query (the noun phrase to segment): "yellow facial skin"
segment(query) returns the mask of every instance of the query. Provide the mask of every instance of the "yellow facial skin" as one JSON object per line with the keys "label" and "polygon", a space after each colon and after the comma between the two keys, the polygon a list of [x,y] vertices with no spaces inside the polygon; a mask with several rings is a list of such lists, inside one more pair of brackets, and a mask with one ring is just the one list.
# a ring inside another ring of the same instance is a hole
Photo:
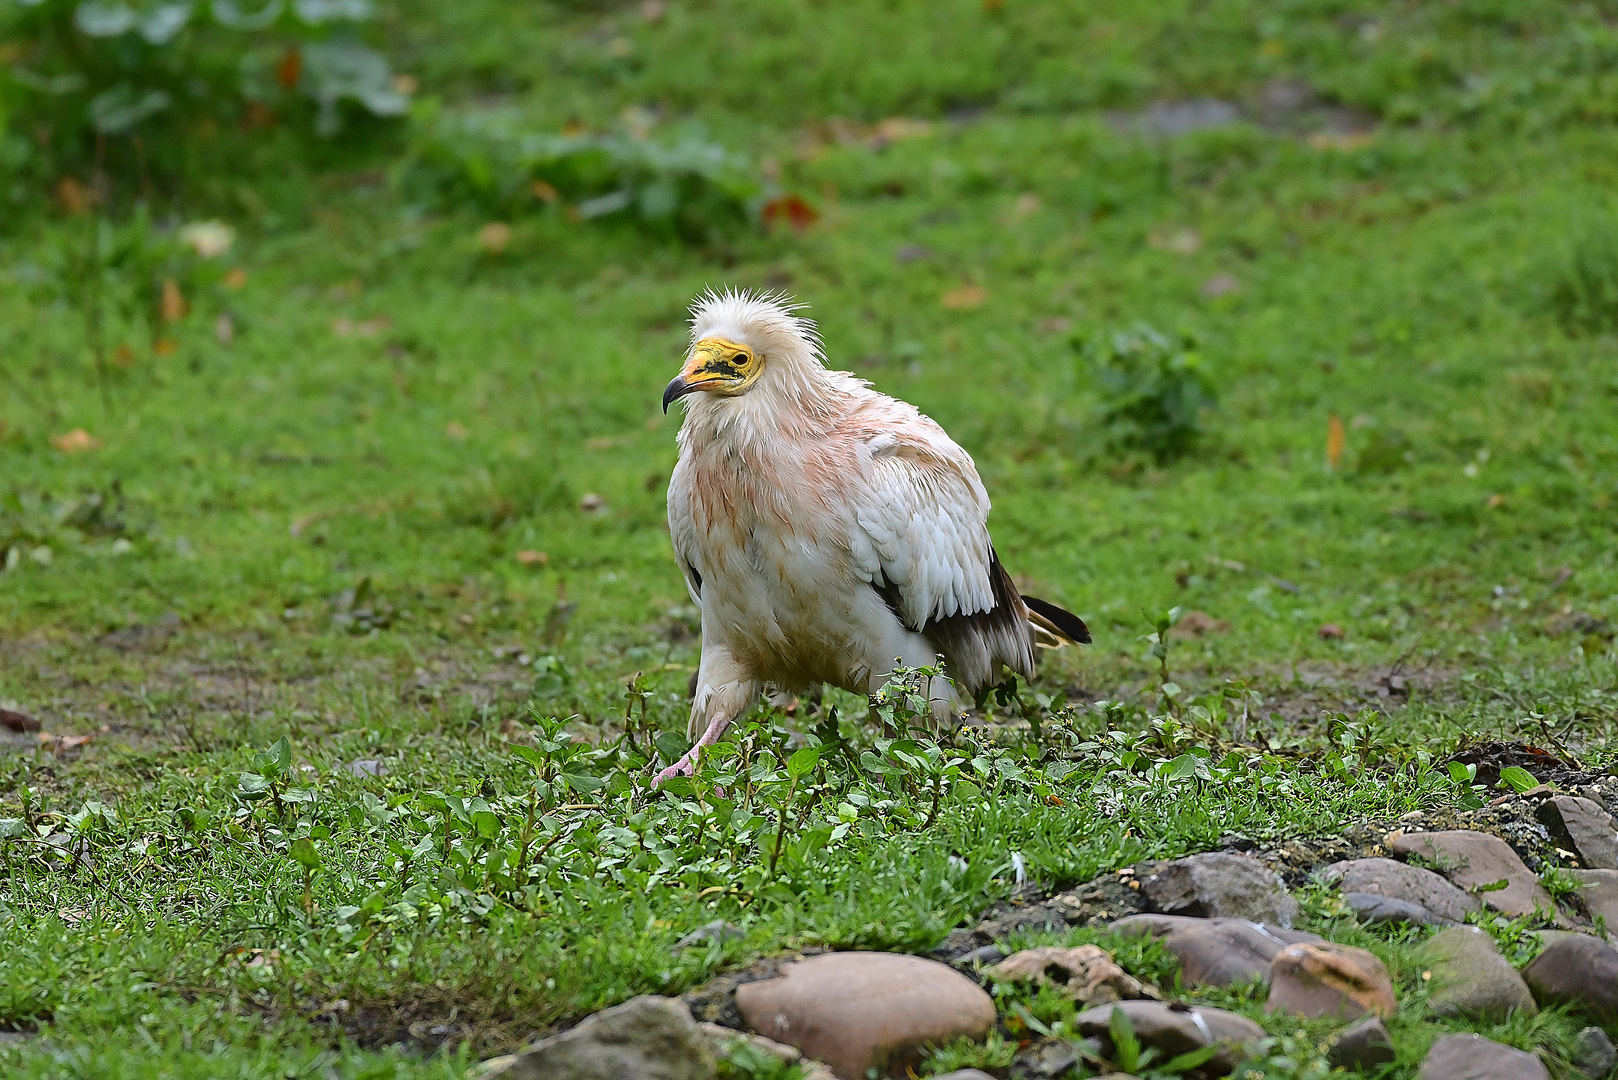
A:
{"label": "yellow facial skin", "polygon": [[747,346],[721,338],[704,338],[695,344],[680,374],[668,384],[662,400],[665,414],[673,401],[699,391],[725,396],[736,396],[748,390],[762,371],[763,357]]}

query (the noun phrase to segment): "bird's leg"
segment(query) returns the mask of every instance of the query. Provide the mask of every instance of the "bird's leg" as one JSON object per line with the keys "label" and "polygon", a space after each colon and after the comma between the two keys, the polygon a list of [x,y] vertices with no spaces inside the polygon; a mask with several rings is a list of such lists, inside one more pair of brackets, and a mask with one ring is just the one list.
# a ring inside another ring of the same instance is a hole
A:
{"label": "bird's leg", "polygon": [[660,786],[663,782],[676,776],[694,776],[701,752],[705,748],[717,742],[733,718],[722,713],[713,717],[703,734],[692,748],[674,764],[666,768],[657,774],[653,782],[654,787]]}
{"label": "bird's leg", "polygon": [[717,685],[705,678],[701,680],[692,706],[691,731],[701,730],[701,735],[690,749],[680,760],[657,774],[652,782],[654,787],[675,776],[693,776],[703,749],[718,741],[730,723],[747,709],[759,692],[759,683],[747,677],[728,679],[724,677],[733,673],[720,663],[721,654],[716,650],[705,656],[702,674],[718,676],[721,680]]}

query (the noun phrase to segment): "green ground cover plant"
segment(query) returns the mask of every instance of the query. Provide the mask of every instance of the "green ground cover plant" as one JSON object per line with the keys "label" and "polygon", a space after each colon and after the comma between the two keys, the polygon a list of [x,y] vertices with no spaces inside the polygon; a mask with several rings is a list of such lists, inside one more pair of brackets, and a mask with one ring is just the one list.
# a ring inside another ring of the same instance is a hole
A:
{"label": "green ground cover plant", "polygon": [[[1052,888],[1243,836],[1315,836],[1498,795],[1449,757],[1463,741],[1522,738],[1606,768],[1618,695],[1613,187],[1618,41],[1609,4],[861,2],[784,0],[435,5],[379,4],[363,39],[417,87],[410,116],[355,121],[333,140],[308,124],[176,126],[175,183],[148,199],[135,177],[94,207],[61,195],[85,157],[50,157],[17,86],[41,54],[0,42],[0,350],[0,702],[45,722],[0,747],[0,1063],[18,1077],[461,1076],[481,1057],[636,993],[677,993],[765,952],[814,945],[925,951],[1026,877]],[[693,781],[646,793],[648,771],[680,756],[698,628],[662,523],[675,426],[658,401],[683,352],[685,306],[703,287],[785,289],[812,306],[834,362],[921,406],[974,455],[993,499],[996,545],[1023,585],[1084,616],[1097,643],[1050,656],[1038,682],[988,696],[979,728],[915,733],[903,692],[876,704],[837,693],[751,718]],[[1324,893],[1306,903],[1308,926],[1384,956],[1409,1006],[1394,1031],[1404,1078],[1433,1036],[1406,940],[1366,931]],[[1002,995],[1000,1042],[939,1049],[927,1067],[1002,1067],[1022,1011],[1052,1030],[1071,1015],[1056,999]],[[1262,1075],[1317,1076],[1323,1031],[1263,1018],[1261,997],[1207,997],[1260,1018],[1272,1035]],[[1552,1010],[1484,1033],[1565,1056],[1582,1019]],[[718,918],[745,936],[673,952],[676,940]],[[182,229],[212,222],[231,231],[206,257]],[[0,1],[4,19],[38,19],[58,5]]]}

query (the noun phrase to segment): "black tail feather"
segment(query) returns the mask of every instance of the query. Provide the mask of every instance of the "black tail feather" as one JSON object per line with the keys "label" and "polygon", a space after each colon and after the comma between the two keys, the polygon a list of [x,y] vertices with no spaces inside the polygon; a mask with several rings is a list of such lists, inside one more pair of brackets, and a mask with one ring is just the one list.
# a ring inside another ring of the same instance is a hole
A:
{"label": "black tail feather", "polygon": [[1087,644],[1093,641],[1090,632],[1082,619],[1060,607],[1040,599],[1024,595],[1021,599],[1028,608],[1048,621],[1064,635],[1076,643]]}

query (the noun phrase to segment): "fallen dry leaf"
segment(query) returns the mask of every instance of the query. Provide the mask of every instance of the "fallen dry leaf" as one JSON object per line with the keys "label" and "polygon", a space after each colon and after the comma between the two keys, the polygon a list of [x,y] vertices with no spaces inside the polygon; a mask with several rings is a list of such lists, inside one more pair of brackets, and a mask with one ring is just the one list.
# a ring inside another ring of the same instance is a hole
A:
{"label": "fallen dry leaf", "polygon": [[561,198],[558,190],[551,184],[541,179],[534,179],[530,185],[530,192],[536,198],[548,204],[555,204]]}
{"label": "fallen dry leaf", "polygon": [[121,343],[113,352],[109,358],[109,362],[120,369],[126,370],[133,366],[136,360],[136,355],[132,347],[125,343]]}
{"label": "fallen dry leaf", "polygon": [[99,449],[104,445],[101,439],[92,435],[82,428],[75,428],[65,433],[51,436],[50,441],[53,447],[64,453],[77,453]]}
{"label": "fallen dry leaf", "polygon": [[74,752],[80,750],[93,739],[92,735],[67,735],[59,736],[48,732],[40,731],[36,737],[43,748],[49,749],[54,753],[60,754]]}
{"label": "fallen dry leaf", "polygon": [[1088,1005],[1110,1003],[1125,999],[1158,999],[1162,996],[1155,988],[1142,984],[1116,964],[1109,953],[1094,944],[1074,947],[1044,946],[1017,952],[989,969],[988,974],[998,981],[1031,982],[1052,988],[1063,995]]}
{"label": "fallen dry leaf", "polygon": [[549,562],[548,553],[537,550],[523,550],[516,553],[516,560],[524,566],[545,565]]}
{"label": "fallen dry leaf", "polygon": [[643,0],[638,9],[642,19],[649,24],[655,24],[661,21],[666,13],[667,6],[664,0]]}
{"label": "fallen dry leaf", "polygon": [[1342,420],[1336,413],[1329,416],[1327,437],[1326,452],[1328,467],[1335,472],[1339,466],[1346,442],[1346,434]]}
{"label": "fallen dry leaf", "polygon": [[166,278],[162,281],[159,308],[161,317],[164,322],[177,322],[187,314],[188,305],[178,284],[173,278]]}
{"label": "fallen dry leaf", "polygon": [[1240,289],[1240,283],[1233,275],[1226,273],[1220,273],[1206,280],[1200,288],[1202,295],[1209,298],[1215,298],[1235,292]]}
{"label": "fallen dry leaf", "polygon": [[445,434],[450,438],[459,441],[465,440],[469,435],[469,431],[463,424],[458,421],[451,421],[446,425]]}
{"label": "fallen dry leaf", "polygon": [[222,344],[227,345],[232,344],[234,337],[234,322],[228,312],[220,312],[216,318],[214,327],[217,340]]}
{"label": "fallen dry leaf", "polygon": [[368,320],[357,322],[346,316],[340,316],[332,322],[332,330],[338,336],[375,337],[392,326],[391,318],[385,315],[380,315]]}
{"label": "fallen dry leaf", "polygon": [[223,284],[229,289],[240,289],[246,285],[248,278],[247,272],[243,268],[237,267],[227,272],[223,279]]}
{"label": "fallen dry leaf", "polygon": [[159,338],[153,345],[153,354],[159,356],[167,356],[173,354],[177,349],[177,343],[174,339],[168,338]]}
{"label": "fallen dry leaf", "polygon": [[796,230],[803,231],[815,223],[819,217],[819,211],[801,196],[796,194],[786,194],[768,201],[764,206],[762,212],[762,220],[767,228],[772,227],[778,223],[784,222]]}
{"label": "fallen dry leaf", "polygon": [[303,67],[303,61],[301,51],[296,47],[291,47],[285,51],[276,66],[275,75],[277,83],[285,90],[292,90],[297,86],[300,80]]}
{"label": "fallen dry leaf", "polygon": [[1192,610],[1182,615],[1170,632],[1171,636],[1182,639],[1200,638],[1210,634],[1221,634],[1229,631],[1231,625],[1228,621],[1216,618],[1200,610]]}
{"label": "fallen dry leaf", "polygon": [[1013,213],[1015,218],[1019,220],[1026,218],[1039,210],[1042,204],[1038,195],[1030,192],[1019,196],[1016,202]]}
{"label": "fallen dry leaf", "polygon": [[1308,146],[1318,151],[1337,151],[1346,152],[1360,149],[1371,142],[1371,135],[1366,132],[1333,133],[1317,132],[1308,137]]}
{"label": "fallen dry leaf", "polygon": [[64,176],[58,181],[55,191],[58,202],[66,213],[74,215],[88,213],[94,201],[91,190],[72,176]]}
{"label": "fallen dry leaf", "polygon": [[512,230],[510,225],[499,221],[488,223],[481,227],[476,234],[477,243],[488,255],[499,255],[505,252],[512,238]]}
{"label": "fallen dry leaf", "polygon": [[988,298],[987,290],[983,286],[972,284],[965,284],[944,293],[939,300],[945,308],[956,310],[964,310],[976,308],[982,305]]}
{"label": "fallen dry leaf", "polygon": [[1202,245],[1202,239],[1197,229],[1186,227],[1165,227],[1153,231],[1148,238],[1149,247],[1182,255],[1192,255],[1199,251]]}
{"label": "fallen dry leaf", "polygon": [[603,511],[606,507],[606,501],[599,493],[587,492],[579,500],[579,510],[585,513],[594,514]]}
{"label": "fallen dry leaf", "polygon": [[415,76],[405,73],[395,73],[390,80],[390,86],[397,93],[405,97],[412,97],[419,89],[419,81]]}
{"label": "fallen dry leaf", "polygon": [[1341,640],[1346,636],[1344,630],[1340,625],[1333,623],[1325,623],[1317,631],[1317,635],[1323,640]]}
{"label": "fallen dry leaf", "polygon": [[1067,332],[1072,326],[1071,319],[1063,316],[1053,316],[1041,320],[1038,325],[1038,331],[1043,334],[1058,334]]}
{"label": "fallen dry leaf", "polygon": [[0,725],[13,732],[20,733],[36,732],[41,730],[41,723],[29,714],[13,709],[0,708]]}
{"label": "fallen dry leaf", "polygon": [[1488,508],[1497,508],[1503,505],[1506,501],[1505,496],[1500,494],[1492,494],[1488,497],[1487,504]]}

